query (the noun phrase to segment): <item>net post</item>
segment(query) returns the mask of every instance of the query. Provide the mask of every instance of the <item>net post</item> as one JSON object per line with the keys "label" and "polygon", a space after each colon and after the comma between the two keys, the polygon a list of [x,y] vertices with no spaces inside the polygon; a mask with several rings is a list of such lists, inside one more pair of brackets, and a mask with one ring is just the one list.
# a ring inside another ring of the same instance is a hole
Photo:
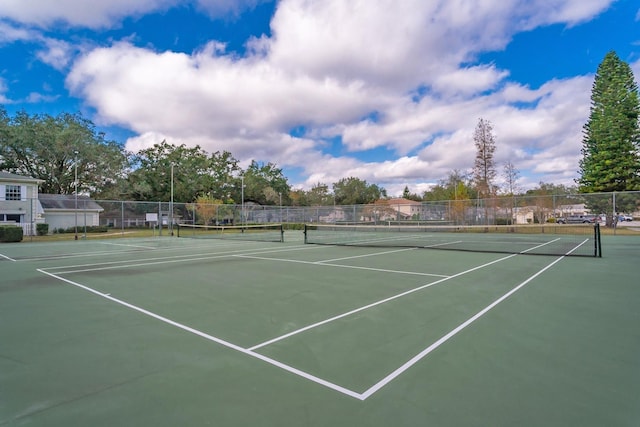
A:
{"label": "net post", "polygon": [[284,227],[282,223],[280,225],[280,242],[284,242]]}
{"label": "net post", "polygon": [[304,227],[304,233],[303,231],[304,237],[304,244],[305,244],[309,243],[307,241],[307,225],[305,222]]}
{"label": "net post", "polygon": [[595,256],[600,257],[601,259],[602,255],[601,236],[599,223],[594,224],[595,242],[595,246],[596,244],[595,252]]}
{"label": "net post", "polygon": [[176,230],[176,235],[179,239],[180,235],[180,224],[178,223],[175,224]]}

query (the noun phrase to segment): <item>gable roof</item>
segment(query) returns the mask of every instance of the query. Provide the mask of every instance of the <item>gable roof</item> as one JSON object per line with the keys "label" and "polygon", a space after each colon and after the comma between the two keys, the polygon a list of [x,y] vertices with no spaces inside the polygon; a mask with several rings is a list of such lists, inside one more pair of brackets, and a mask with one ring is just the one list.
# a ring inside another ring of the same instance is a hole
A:
{"label": "gable roof", "polygon": [[3,171],[0,171],[0,180],[5,181],[24,182],[38,184],[36,183],[44,182],[43,180],[26,176],[19,175]]}
{"label": "gable roof", "polygon": [[[76,199],[74,195],[50,194],[39,194],[38,197],[40,203],[43,209],[48,210],[76,210]],[[95,211],[104,211],[104,209],[97,203],[86,196],[78,195],[77,199],[78,201],[77,206],[78,210]]]}
{"label": "gable roof", "polygon": [[390,205],[420,205],[423,203],[422,202],[411,200],[404,198],[392,198],[387,200]]}

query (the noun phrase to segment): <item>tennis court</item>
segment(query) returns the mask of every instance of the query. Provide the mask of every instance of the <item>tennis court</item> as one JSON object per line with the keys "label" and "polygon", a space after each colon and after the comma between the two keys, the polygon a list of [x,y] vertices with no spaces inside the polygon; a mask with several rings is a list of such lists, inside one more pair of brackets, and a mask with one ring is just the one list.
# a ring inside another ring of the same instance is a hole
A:
{"label": "tennis court", "polygon": [[[633,426],[640,424],[640,297],[639,272],[640,236],[602,236],[603,257],[526,254],[556,243],[557,235],[543,236],[512,253],[428,250],[412,245],[363,245],[305,244],[303,231],[285,230],[283,242],[230,239],[164,237],[95,239],[63,242],[0,244],[0,425],[61,426],[77,425],[350,426],[497,426],[528,425]],[[517,236],[500,236],[499,243]]]}

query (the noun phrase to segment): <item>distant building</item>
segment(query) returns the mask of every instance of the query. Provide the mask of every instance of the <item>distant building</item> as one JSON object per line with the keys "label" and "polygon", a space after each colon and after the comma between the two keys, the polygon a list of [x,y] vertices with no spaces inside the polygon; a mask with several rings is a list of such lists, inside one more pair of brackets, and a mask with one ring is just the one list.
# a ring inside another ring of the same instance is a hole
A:
{"label": "distant building", "polygon": [[39,222],[43,222],[42,214],[43,214],[42,208],[38,202],[38,186],[43,180],[27,177],[6,172],[0,171],[0,224],[14,224],[22,227],[25,235],[35,235],[35,224]]}
{"label": "distant building", "polygon": [[404,198],[392,198],[387,200],[388,206],[396,211],[396,218],[393,219],[401,220],[422,219],[423,207],[422,201],[420,202]]}
{"label": "distant building", "polygon": [[82,229],[85,226],[96,226],[100,225],[100,213],[105,210],[97,203],[86,196],[77,195],[77,203],[75,195],[43,194],[38,196],[42,208],[45,221],[49,226],[50,231],[57,229],[68,229],[77,226]]}
{"label": "distant building", "polygon": [[95,226],[99,225],[99,215],[104,209],[94,201],[85,196],[42,194],[38,194],[38,186],[43,180],[33,178],[0,171],[0,224],[14,224],[22,227],[25,235],[36,235],[36,223],[49,223],[49,232],[60,228],[67,229],[73,227]]}

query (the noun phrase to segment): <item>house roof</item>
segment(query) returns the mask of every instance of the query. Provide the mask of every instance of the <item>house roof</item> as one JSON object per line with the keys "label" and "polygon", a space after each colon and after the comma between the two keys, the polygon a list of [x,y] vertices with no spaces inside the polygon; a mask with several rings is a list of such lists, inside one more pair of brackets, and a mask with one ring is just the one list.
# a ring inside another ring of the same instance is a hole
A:
{"label": "house roof", "polygon": [[387,200],[390,205],[421,205],[422,203],[420,202],[404,198],[392,198]]}
{"label": "house roof", "polygon": [[0,171],[0,180],[4,181],[8,181],[29,182],[36,183],[43,182],[43,180],[30,177],[11,173],[3,171]]}
{"label": "house roof", "polygon": [[[45,210],[76,210],[76,197],[73,195],[49,194],[39,194],[38,197],[40,203]],[[77,205],[78,210],[103,211],[104,209],[97,203],[86,196],[77,195],[78,204]]]}

